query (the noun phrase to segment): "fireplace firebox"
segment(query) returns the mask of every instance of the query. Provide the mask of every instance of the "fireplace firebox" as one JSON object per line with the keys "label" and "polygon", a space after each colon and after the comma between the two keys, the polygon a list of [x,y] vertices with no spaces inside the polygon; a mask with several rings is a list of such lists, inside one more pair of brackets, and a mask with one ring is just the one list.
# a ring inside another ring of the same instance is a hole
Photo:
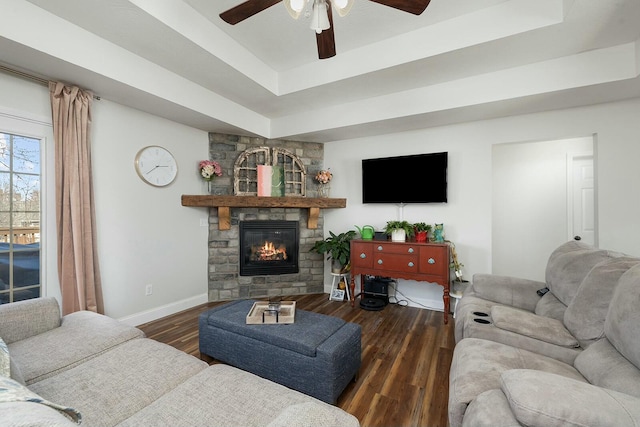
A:
{"label": "fireplace firebox", "polygon": [[299,236],[298,235],[299,225],[298,221],[281,221],[271,220],[263,221],[241,221],[239,225],[240,237],[240,276],[247,276],[289,274],[298,273]]}

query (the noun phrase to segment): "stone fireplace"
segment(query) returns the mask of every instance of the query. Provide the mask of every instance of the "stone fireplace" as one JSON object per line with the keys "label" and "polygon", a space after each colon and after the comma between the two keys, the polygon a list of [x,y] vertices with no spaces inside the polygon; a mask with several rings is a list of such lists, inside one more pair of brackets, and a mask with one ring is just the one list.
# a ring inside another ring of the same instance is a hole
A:
{"label": "stone fireplace", "polygon": [[[310,251],[316,241],[323,239],[323,212],[318,219],[318,227],[313,229],[307,228],[309,210],[298,208],[261,208],[243,207],[230,209],[230,230],[219,230],[218,209],[209,209],[208,269],[208,300],[214,301],[252,298],[263,298],[271,296],[316,293],[324,293],[324,256]],[[241,256],[240,228],[242,224],[249,224],[258,221],[296,222],[297,227],[297,272],[268,272],[263,271],[250,275],[241,274],[240,260]],[[223,176],[215,179],[212,186],[212,193],[216,195],[233,195],[233,166],[239,155],[249,148],[266,146],[283,148],[296,154],[303,162],[307,170],[307,196],[316,197],[316,187],[312,179],[316,172],[323,168],[323,144],[292,141],[274,140],[225,134],[209,133],[209,159],[218,161],[223,169]]]}

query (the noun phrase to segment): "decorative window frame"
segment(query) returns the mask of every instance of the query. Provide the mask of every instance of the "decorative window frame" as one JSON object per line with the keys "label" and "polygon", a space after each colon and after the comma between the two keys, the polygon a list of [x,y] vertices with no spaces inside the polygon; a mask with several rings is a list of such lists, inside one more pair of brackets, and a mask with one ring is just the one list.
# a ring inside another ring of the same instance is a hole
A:
{"label": "decorative window frame", "polygon": [[257,195],[257,165],[283,166],[284,174],[285,196],[293,196],[306,197],[306,169],[300,158],[293,153],[285,149],[279,148],[261,147],[248,149],[241,153],[236,160],[234,166],[234,194],[237,195],[253,196]]}

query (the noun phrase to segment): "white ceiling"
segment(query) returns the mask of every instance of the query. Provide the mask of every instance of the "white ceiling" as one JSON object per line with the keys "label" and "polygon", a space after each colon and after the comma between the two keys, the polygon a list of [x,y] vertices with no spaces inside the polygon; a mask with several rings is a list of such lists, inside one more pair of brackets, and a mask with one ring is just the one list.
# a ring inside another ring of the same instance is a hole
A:
{"label": "white ceiling", "polygon": [[350,14],[343,18],[333,15],[337,56],[319,61],[314,35],[305,18],[294,21],[280,3],[232,27],[217,16],[243,0],[0,0],[4,22],[0,29],[0,63],[50,79],[66,81],[92,90],[101,97],[208,131],[324,142],[459,122],[584,105],[640,96],[640,0],[433,0],[422,16],[415,16],[366,0],[356,0]]}

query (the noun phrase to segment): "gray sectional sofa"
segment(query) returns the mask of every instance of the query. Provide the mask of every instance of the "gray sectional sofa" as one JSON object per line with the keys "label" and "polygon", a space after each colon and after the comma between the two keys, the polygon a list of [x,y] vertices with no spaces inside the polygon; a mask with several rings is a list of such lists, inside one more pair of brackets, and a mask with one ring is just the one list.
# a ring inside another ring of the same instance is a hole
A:
{"label": "gray sectional sofa", "polygon": [[358,419],[340,409],[308,396],[241,370],[222,364],[209,366],[204,362],[172,347],[146,338],[142,332],[108,317],[89,312],[78,312],[62,317],[56,299],[40,298],[0,306],[0,337],[7,345],[0,344],[0,359],[10,359],[9,377],[1,376],[3,364],[0,360],[0,425],[5,426],[68,426],[80,421],[89,426],[359,426]]}
{"label": "gray sectional sofa", "polygon": [[[640,422],[640,259],[596,248],[574,241],[562,245],[551,254],[547,266],[545,282],[490,275],[476,275],[459,303],[456,321],[456,345],[450,370],[449,411],[450,426],[591,426],[637,426]],[[537,291],[544,288],[550,289],[543,297]]]}

